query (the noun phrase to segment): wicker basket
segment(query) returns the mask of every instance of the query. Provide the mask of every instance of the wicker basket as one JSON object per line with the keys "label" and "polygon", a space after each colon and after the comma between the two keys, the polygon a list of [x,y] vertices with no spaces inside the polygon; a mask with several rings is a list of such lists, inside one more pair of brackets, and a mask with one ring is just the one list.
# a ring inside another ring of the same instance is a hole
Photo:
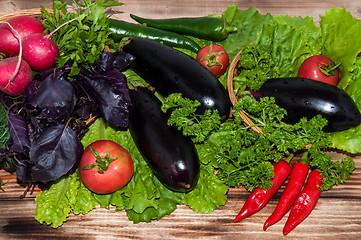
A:
{"label": "wicker basket", "polygon": [[[0,16],[0,22],[6,21],[11,18],[14,17],[24,15],[29,15],[36,16],[41,15],[41,9],[39,8],[32,8],[34,9],[29,9],[16,11]],[[51,8],[45,8],[49,13],[53,13],[53,9]]]}
{"label": "wicker basket", "polygon": [[[240,59],[242,50],[235,56],[235,57],[230,64],[228,73],[227,78],[227,88],[230,99],[233,105],[237,102],[237,99],[235,95],[233,85],[234,85],[233,80],[234,77],[237,71],[237,66]],[[262,129],[261,129],[253,123],[251,119],[241,110],[239,112],[240,117],[244,120],[244,125],[248,127],[249,125],[253,131],[257,133],[263,134],[263,133]]]}

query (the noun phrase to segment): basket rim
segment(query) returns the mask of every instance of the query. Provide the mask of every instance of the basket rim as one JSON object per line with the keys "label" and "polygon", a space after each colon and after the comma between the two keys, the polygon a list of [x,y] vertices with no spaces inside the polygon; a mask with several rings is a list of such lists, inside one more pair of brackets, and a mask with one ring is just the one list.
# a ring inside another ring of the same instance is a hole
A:
{"label": "basket rim", "polygon": [[[31,16],[41,15],[41,8],[32,8],[30,9],[26,9],[14,11],[6,14],[0,15],[0,22],[6,21],[13,17],[24,15],[33,15]],[[48,12],[53,13],[53,9],[51,8],[45,8]]]}
{"label": "basket rim", "polygon": [[[227,75],[227,88],[228,94],[232,104],[233,104],[233,107],[237,101],[237,98],[234,92],[234,82],[233,82],[235,74],[236,74],[237,70],[236,68],[241,57],[241,54],[243,49],[241,49],[236,55],[229,65],[229,69]],[[252,130],[257,133],[262,134],[263,134],[263,130],[256,125],[255,125],[251,119],[241,110],[239,112],[240,117],[244,120],[244,125],[247,127],[251,127]],[[250,43],[253,44],[254,42]]]}

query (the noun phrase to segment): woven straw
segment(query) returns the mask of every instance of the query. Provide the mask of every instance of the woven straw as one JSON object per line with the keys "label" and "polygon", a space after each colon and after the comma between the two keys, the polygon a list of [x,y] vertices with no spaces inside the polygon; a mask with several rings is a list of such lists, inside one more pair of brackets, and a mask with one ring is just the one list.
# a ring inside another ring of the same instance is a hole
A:
{"label": "woven straw", "polygon": [[[30,15],[34,16],[41,15],[41,9],[39,8],[34,8],[32,9],[28,9],[16,11],[3,15],[0,16],[0,22],[6,21],[13,17],[24,15]],[[53,13],[53,9],[51,8],[45,8],[49,13]]]}
{"label": "woven straw", "polygon": [[[234,85],[233,81],[234,77],[238,70],[237,71],[237,66],[240,59],[242,50],[235,56],[235,57],[230,64],[228,73],[227,78],[227,88],[230,99],[233,105],[237,102],[237,99],[235,95],[233,85]],[[259,127],[255,125],[249,117],[241,110],[239,112],[240,117],[244,120],[244,125],[248,127],[249,125],[253,131],[257,133],[263,134],[263,132]]]}

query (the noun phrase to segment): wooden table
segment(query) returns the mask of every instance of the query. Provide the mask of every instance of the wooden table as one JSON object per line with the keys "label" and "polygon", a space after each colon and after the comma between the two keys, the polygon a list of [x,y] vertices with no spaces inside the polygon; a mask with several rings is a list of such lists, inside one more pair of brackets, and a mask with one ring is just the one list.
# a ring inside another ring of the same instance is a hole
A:
{"label": "wooden table", "polygon": [[[239,223],[232,222],[249,194],[242,188],[229,190],[227,204],[210,214],[202,214],[194,212],[184,205],[180,205],[176,211],[160,220],[149,223],[133,224],[126,216],[125,212],[116,212],[112,209],[108,210],[98,208],[85,215],[71,215],[65,224],[57,229],[40,224],[34,219],[35,203],[34,199],[37,191],[20,201],[19,197],[25,189],[16,182],[15,177],[0,170],[0,176],[3,180],[8,182],[4,188],[5,192],[0,192],[0,239],[208,239],[308,239],[361,239],[361,155],[353,155],[356,162],[356,169],[350,180],[346,184],[336,187],[329,191],[322,193],[321,198],[312,214],[300,225],[286,237],[281,234],[285,219],[271,227],[265,233],[262,229],[263,224],[274,208],[281,194],[276,195],[266,207],[258,213]],[[220,14],[229,5],[237,3],[240,9],[255,7],[263,14],[269,12],[273,15],[311,16],[317,21],[329,7],[343,7],[350,11],[355,17],[361,19],[360,7],[357,0],[342,1],[332,0],[328,1],[324,0],[241,0],[237,1],[225,0],[171,0],[167,1],[145,0],[125,0],[123,6],[115,8],[115,13],[114,17],[130,21],[129,12],[149,17],[201,16],[212,13]],[[50,7],[52,2],[43,0],[13,0],[11,1],[0,1],[0,15],[22,9],[35,8],[41,6]]]}

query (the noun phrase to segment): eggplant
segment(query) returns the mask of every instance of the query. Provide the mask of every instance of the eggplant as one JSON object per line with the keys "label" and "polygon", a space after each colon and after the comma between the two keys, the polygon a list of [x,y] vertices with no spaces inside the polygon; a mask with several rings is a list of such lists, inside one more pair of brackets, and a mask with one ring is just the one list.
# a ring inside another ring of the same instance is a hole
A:
{"label": "eggplant", "polygon": [[158,179],[166,186],[173,191],[186,192],[192,190],[197,183],[199,176],[200,164],[197,152],[191,139],[185,136],[176,128],[167,124],[168,118],[167,114],[161,111],[161,101],[156,97],[152,91],[144,87],[136,87],[138,88],[129,90],[132,103],[132,107],[129,117],[129,130],[134,141],[138,149]]}
{"label": "eggplant", "polygon": [[222,119],[227,119],[229,115],[231,106],[231,102],[225,88],[212,73],[196,60],[188,55],[178,50],[158,42],[147,39],[138,38],[134,37],[121,49],[125,52],[135,56],[135,60],[130,64],[130,68],[152,86],[159,93],[165,97],[173,93],[182,93],[183,97],[199,101],[201,105],[198,110],[198,113],[203,113],[206,109],[217,110]]}
{"label": "eggplant", "polygon": [[255,93],[261,97],[274,97],[277,105],[283,108],[287,111],[287,115],[284,119],[285,122],[293,124],[297,122],[303,117],[305,117],[309,119],[319,114],[328,120],[328,123],[323,130],[330,132],[347,130],[347,129],[358,126],[361,122],[361,116],[360,112],[352,98],[344,91],[335,86],[325,83],[309,79],[296,77],[292,78],[280,78],[270,79]]}

